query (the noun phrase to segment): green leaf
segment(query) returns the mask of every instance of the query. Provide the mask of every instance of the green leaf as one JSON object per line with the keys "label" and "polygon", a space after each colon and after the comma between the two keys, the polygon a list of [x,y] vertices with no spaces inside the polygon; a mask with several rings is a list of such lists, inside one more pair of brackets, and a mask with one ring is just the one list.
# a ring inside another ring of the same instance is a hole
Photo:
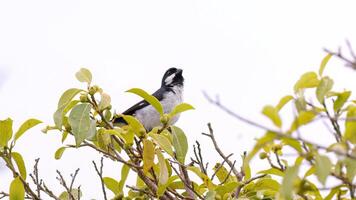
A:
{"label": "green leaf", "polygon": [[107,94],[103,92],[101,94],[101,99],[99,105],[98,105],[100,110],[103,110],[109,106],[110,106],[111,102],[111,97]]}
{"label": "green leaf", "polygon": [[216,164],[213,169],[220,182],[221,183],[226,180],[226,183],[231,182],[237,182],[236,177],[230,175],[228,170],[223,166],[222,167],[220,163],[216,163]]}
{"label": "green leaf", "polygon": [[123,189],[125,185],[126,180],[128,176],[130,169],[130,167],[129,166],[124,164],[122,167],[121,172],[121,180],[119,182],[119,193],[122,194],[123,194]]}
{"label": "green leaf", "polygon": [[103,180],[106,187],[107,188],[111,191],[116,195],[120,194],[120,186],[119,182],[112,178],[108,177],[103,177]]}
{"label": "green leaf", "polygon": [[302,89],[309,88],[313,88],[318,86],[319,82],[317,75],[315,72],[308,72],[304,74],[300,77],[300,78],[296,83],[294,86],[294,91],[297,92]]}
{"label": "green leaf", "polygon": [[293,96],[289,95],[282,97],[279,102],[276,106],[276,108],[279,112],[289,101],[293,100]]}
{"label": "green leaf", "polygon": [[275,175],[283,177],[285,175],[284,172],[278,169],[274,168],[270,168],[270,169],[259,171],[258,174],[268,174]]}
{"label": "green leaf", "polygon": [[72,110],[69,116],[69,124],[71,125],[73,134],[75,138],[76,144],[78,146],[86,139],[90,136],[91,132],[90,133],[91,126],[91,122],[89,114],[92,107],[89,103],[83,103],[85,104],[80,104],[75,106]]}
{"label": "green leaf", "polygon": [[325,67],[332,56],[332,54],[327,54],[323,59],[320,65],[319,72],[319,76],[322,76],[323,74],[323,70],[324,72]]}
{"label": "green leaf", "polygon": [[86,82],[86,83],[90,84],[92,80],[92,76],[91,72],[87,69],[85,68],[81,68],[75,75],[78,81],[82,82]]}
{"label": "green leaf", "polygon": [[217,186],[215,190],[216,191],[218,195],[223,196],[228,193],[232,192],[235,188],[236,189],[239,184],[240,183],[234,182],[230,182],[222,185]]}
{"label": "green leaf", "polygon": [[77,105],[78,101],[73,101],[75,102],[71,103],[72,99],[80,92],[83,91],[83,90],[75,88],[72,88],[65,91],[60,98],[57,109],[53,116],[54,121],[57,128],[60,129],[62,128],[63,118],[66,112],[65,113],[65,109],[68,113],[68,109],[65,108],[72,106],[70,107],[73,107],[76,103]]}
{"label": "green leaf", "polygon": [[161,116],[165,113],[164,112],[163,108],[161,104],[156,97],[153,96],[149,94],[145,91],[141,89],[137,88],[133,88],[127,91],[128,92],[133,93],[141,97],[150,104],[154,107]]}
{"label": "green leaf", "polygon": [[345,91],[343,92],[338,94],[333,106],[335,112],[336,112],[342,108],[349,98],[351,94],[351,91]]}
{"label": "green leaf", "polygon": [[316,90],[316,96],[319,102],[322,104],[324,103],[324,99],[327,93],[332,89],[333,85],[333,80],[330,78],[326,76],[321,79],[319,84]]}
{"label": "green leaf", "polygon": [[[356,121],[354,120],[346,120],[345,123],[345,130],[344,137],[351,142],[351,143],[356,144]],[[350,106],[348,107],[347,118],[352,118],[356,117],[356,106]]]}
{"label": "green leaf", "polygon": [[157,148],[155,152],[158,158],[159,170],[159,184],[162,185],[166,184],[168,180],[168,170],[166,164],[165,159],[163,155],[159,149],[158,150]]}
{"label": "green leaf", "polygon": [[55,155],[55,159],[58,160],[62,157],[64,150],[65,152],[66,147],[60,147],[60,148],[56,150]]}
{"label": "green leaf", "polygon": [[172,111],[171,111],[169,115],[172,117],[180,113],[190,110],[194,109],[194,107],[189,104],[185,103],[182,103],[174,107]]}
{"label": "green leaf", "polygon": [[278,113],[278,109],[277,109],[274,107],[270,105],[268,105],[263,108],[262,113],[272,121],[276,126],[280,128],[282,126],[282,122]]}
{"label": "green leaf", "polygon": [[134,117],[129,115],[123,115],[124,120],[130,125],[134,132],[140,136],[144,135],[146,132],[145,128],[143,126],[137,119],[137,118]]}
{"label": "green leaf", "polygon": [[7,120],[0,120],[0,147],[4,147],[7,146],[8,141],[11,139],[13,132],[12,128],[13,120],[9,118],[5,119]]}
{"label": "green leaf", "polygon": [[215,200],[216,198],[215,199],[217,192],[213,190],[209,191],[208,191],[204,199],[207,200]]}
{"label": "green leaf", "polygon": [[24,180],[26,180],[27,174],[24,160],[23,159],[23,158],[20,153],[16,152],[12,152],[11,155],[13,159],[14,159],[21,176]]}
{"label": "green leaf", "polygon": [[312,111],[301,111],[297,117],[292,124],[292,125],[289,131],[291,133],[296,130],[300,127],[309,123],[315,118],[316,114]]}
{"label": "green leaf", "polygon": [[332,188],[328,195],[323,199],[326,200],[332,200],[335,195],[340,192],[341,192],[341,187],[343,186],[338,186],[333,188]]}
{"label": "green leaf", "polygon": [[40,123],[42,123],[42,121],[35,119],[30,119],[26,121],[20,126],[19,130],[15,133],[15,141],[20,137],[22,136],[24,132]]}
{"label": "green leaf", "polygon": [[285,171],[285,175],[282,181],[280,192],[282,196],[285,200],[291,200],[293,196],[293,190],[295,181],[297,181],[298,176],[299,166],[294,166],[287,168],[287,170]]}
{"label": "green leaf", "polygon": [[332,164],[329,158],[326,156],[318,155],[318,153],[315,157],[315,162],[316,160],[315,167],[315,173],[319,181],[324,185],[325,185],[326,180],[328,176],[330,173],[332,166]]}
{"label": "green leaf", "polygon": [[173,145],[173,146],[175,150],[177,160],[182,164],[184,164],[186,155],[188,150],[188,144],[186,136],[183,131],[183,130],[178,127],[174,126],[172,126]]}
{"label": "green leaf", "polygon": [[189,166],[188,165],[187,170],[192,172],[196,174],[203,182],[208,189],[210,190],[215,188],[215,186],[212,182],[210,178],[205,174],[201,172],[201,170],[197,167],[193,166]]}
{"label": "green leaf", "polygon": [[170,142],[166,137],[159,134],[155,134],[151,132],[148,135],[160,146],[163,150],[171,156],[173,157],[174,155],[172,148],[172,144]]}
{"label": "green leaf", "polygon": [[[82,195],[81,191],[80,191],[77,189],[72,189],[71,193],[74,198],[74,200],[78,200],[79,199],[78,196],[81,197]],[[59,197],[60,200],[72,200],[72,199],[67,191],[65,191],[61,193]]]}
{"label": "green leaf", "polygon": [[311,175],[314,174],[315,174],[316,168],[315,170],[315,166],[311,166],[308,171],[304,174],[304,178],[306,178]]}
{"label": "green leaf", "polygon": [[25,190],[23,185],[19,177],[17,177],[11,182],[9,192],[9,199],[12,200],[24,200],[25,194]]}
{"label": "green leaf", "polygon": [[356,174],[356,160],[354,159],[346,158],[344,162],[345,162],[346,172],[346,176],[350,182],[353,182],[354,178]]}
{"label": "green leaf", "polygon": [[145,139],[143,141],[143,170],[144,174],[148,174],[146,173],[151,169],[154,164],[155,151],[155,147],[153,143],[149,140]]}

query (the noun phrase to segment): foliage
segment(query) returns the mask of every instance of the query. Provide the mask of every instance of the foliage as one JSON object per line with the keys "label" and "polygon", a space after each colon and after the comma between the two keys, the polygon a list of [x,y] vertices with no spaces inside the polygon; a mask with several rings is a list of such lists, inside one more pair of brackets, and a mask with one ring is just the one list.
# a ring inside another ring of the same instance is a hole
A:
{"label": "foliage", "polygon": [[[205,199],[209,200],[216,199],[232,200],[257,199],[355,199],[356,151],[356,101],[350,100],[351,91],[337,91],[333,89],[334,82],[332,78],[324,75],[325,68],[332,55],[328,54],[322,61],[318,72],[308,72],[302,75],[293,88],[294,93],[283,97],[276,105],[266,105],[262,110],[262,114],[270,121],[274,128],[267,127],[242,117],[222,105],[218,100],[207,99],[211,102],[238,119],[264,130],[265,134],[256,140],[255,146],[249,151],[242,154],[242,167],[236,167],[236,160],[231,159],[232,153],[227,155],[218,147],[212,126],[208,124],[209,132],[202,134],[211,139],[213,146],[222,161],[209,168],[201,152],[201,146],[199,142],[193,145],[193,154],[188,162],[187,154],[189,142],[183,130],[170,124],[170,120],[177,114],[194,108],[185,102],[179,105],[169,113],[164,113],[162,106],[157,99],[143,90],[136,88],[127,91],[143,98],[153,106],[161,116],[161,125],[151,130],[145,130],[142,124],[133,116],[119,115],[112,113],[111,98],[103,89],[96,85],[92,85],[92,75],[88,69],[79,70],[75,76],[81,82],[87,83],[85,89],[71,88],[65,91],[59,99],[58,106],[53,116],[55,126],[47,126],[43,131],[55,130],[62,135],[63,146],[53,153],[55,159],[61,159],[67,148],[90,148],[115,162],[121,163],[121,178],[117,179],[104,175],[103,158],[99,166],[93,161],[94,167],[100,179],[104,199]],[[25,163],[20,153],[13,151],[17,141],[29,129],[42,122],[35,119],[28,120],[21,125],[17,132],[13,134],[12,119],[0,120],[0,156],[14,176],[8,191],[0,193],[4,197],[18,200],[27,198],[34,199],[50,198],[58,200],[67,199],[80,199],[82,195],[80,187],[73,187],[79,169],[72,174],[70,182],[66,182],[59,170],[57,178],[64,189],[63,193],[55,195],[38,175],[38,159],[30,176],[35,187],[30,187]],[[326,120],[332,128],[330,135],[336,140],[327,146],[305,139],[300,132],[318,120]],[[290,123],[283,119],[281,111],[289,104],[296,110],[294,120]],[[257,156],[267,163],[267,168],[255,173],[251,162]],[[118,127],[113,126],[112,120],[122,116],[129,124]],[[129,174],[137,176],[136,183],[125,183]],[[69,135],[75,138],[75,144],[65,144]],[[293,153],[294,157],[286,157],[286,152]]]}

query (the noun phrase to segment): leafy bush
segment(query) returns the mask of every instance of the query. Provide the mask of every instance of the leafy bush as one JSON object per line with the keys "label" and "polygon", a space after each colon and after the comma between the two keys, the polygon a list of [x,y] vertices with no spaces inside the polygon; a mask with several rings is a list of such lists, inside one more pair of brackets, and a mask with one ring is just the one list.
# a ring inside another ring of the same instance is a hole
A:
{"label": "leafy bush", "polygon": [[[164,113],[162,106],[157,99],[140,89],[136,88],[126,91],[140,96],[152,105],[161,116],[162,125],[148,132],[137,119],[131,116],[117,115],[112,112],[110,96],[98,86],[92,84],[92,76],[89,70],[83,69],[76,73],[77,80],[86,84],[86,89],[71,88],[65,91],[59,100],[58,107],[53,116],[55,126],[47,126],[42,132],[54,130],[62,134],[62,144],[68,136],[75,137],[75,144],[69,144],[59,148],[55,153],[55,159],[60,159],[67,148],[90,148],[107,159],[121,163],[121,174],[120,181],[103,175],[103,158],[99,164],[92,162],[102,185],[103,199],[205,199],[209,200],[216,199],[355,199],[355,189],[354,178],[356,174],[356,101],[349,100],[352,91],[333,91],[333,79],[323,74],[326,64],[333,54],[328,54],[323,60],[318,72],[308,72],[302,75],[294,86],[294,94],[285,96],[275,105],[266,105],[261,112],[274,124],[275,128],[269,128],[240,116],[219,102],[207,96],[209,101],[238,119],[264,130],[265,134],[257,140],[252,150],[242,155],[242,167],[236,167],[236,161],[231,161],[231,154],[223,153],[216,141],[212,126],[208,124],[209,132],[203,134],[211,139],[213,146],[222,159],[222,163],[217,163],[210,169],[204,161],[199,142],[194,145],[194,154],[187,160],[188,142],[184,132],[181,128],[169,125],[170,118],[178,114],[194,108],[186,103],[179,104],[171,113]],[[33,199],[80,199],[82,195],[80,187],[75,187],[75,180],[78,170],[72,175],[72,179],[66,181],[58,170],[57,177],[64,189],[63,193],[56,196],[38,175],[38,159],[31,174],[27,175],[28,170],[20,153],[13,151],[17,141],[29,129],[42,122],[35,119],[25,121],[14,135],[13,132],[12,119],[0,120],[0,156],[5,162],[7,167],[13,174],[14,178],[7,192],[1,192],[2,197],[8,197],[13,200],[28,198]],[[329,133],[336,141],[326,146],[303,138],[301,134],[302,128],[308,126],[320,119],[326,119],[333,129]],[[282,120],[280,112],[287,104],[293,104],[296,110],[295,117],[292,123],[288,125]],[[257,156],[268,163],[267,168],[252,175],[253,167],[249,162]],[[112,120],[117,117],[123,117],[129,124],[121,127],[113,127]],[[137,176],[137,183],[125,183],[129,174]],[[285,151],[293,153],[294,157],[285,158]],[[333,181],[331,185],[325,185],[328,179]],[[110,196],[106,190],[111,191],[114,195]],[[192,175],[200,178],[192,180]]]}

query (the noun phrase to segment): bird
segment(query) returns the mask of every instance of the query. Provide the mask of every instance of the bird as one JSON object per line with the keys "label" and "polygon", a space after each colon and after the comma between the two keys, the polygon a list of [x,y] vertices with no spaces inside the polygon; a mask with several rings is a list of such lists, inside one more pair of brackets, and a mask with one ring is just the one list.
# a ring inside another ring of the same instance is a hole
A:
{"label": "bird", "polygon": [[[172,67],[167,70],[164,74],[161,83],[161,87],[156,91],[152,95],[159,100],[163,107],[164,113],[170,113],[173,109],[176,106],[183,102],[184,80],[183,73],[182,69]],[[127,111],[122,112],[123,115],[129,115],[133,116],[140,121],[140,122],[148,132],[154,128],[161,125],[160,116],[156,109],[146,101],[142,100],[126,110]],[[128,124],[122,117],[118,117],[113,120],[113,124],[121,124],[119,123]],[[172,125],[176,123],[179,118],[179,114],[178,114],[171,119],[170,118],[169,124]]]}

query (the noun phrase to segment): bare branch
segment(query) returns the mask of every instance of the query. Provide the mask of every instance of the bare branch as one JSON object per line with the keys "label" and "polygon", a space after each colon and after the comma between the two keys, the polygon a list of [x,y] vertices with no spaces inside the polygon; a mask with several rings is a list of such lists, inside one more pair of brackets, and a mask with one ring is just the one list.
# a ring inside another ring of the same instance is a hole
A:
{"label": "bare branch", "polygon": [[92,161],[92,162],[94,166],[95,170],[97,173],[100,179],[101,183],[101,185],[103,193],[104,199],[107,200],[107,196],[104,182],[103,177],[103,158],[102,156],[100,163],[100,168],[99,170],[95,162],[96,161]]}

